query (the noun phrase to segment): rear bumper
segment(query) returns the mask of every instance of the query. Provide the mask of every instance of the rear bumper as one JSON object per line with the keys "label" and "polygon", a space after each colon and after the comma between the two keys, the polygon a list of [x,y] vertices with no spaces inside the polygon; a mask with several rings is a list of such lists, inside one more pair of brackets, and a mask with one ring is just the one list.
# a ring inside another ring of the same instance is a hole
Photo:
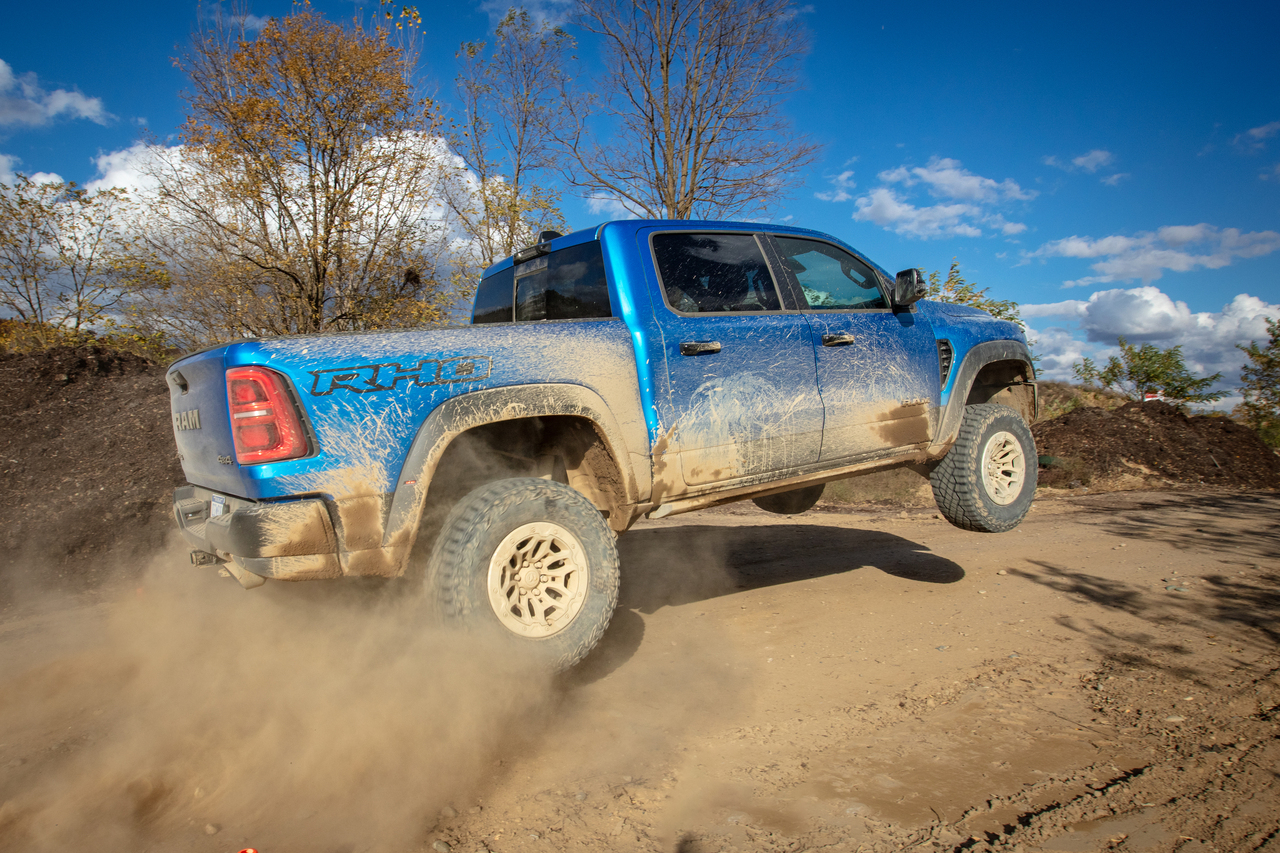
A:
{"label": "rear bumper", "polygon": [[174,512],[181,534],[192,547],[215,555],[254,575],[281,580],[303,580],[341,577],[343,573],[334,528],[324,502],[316,498],[263,503],[227,496],[196,486],[182,486],[175,491]]}

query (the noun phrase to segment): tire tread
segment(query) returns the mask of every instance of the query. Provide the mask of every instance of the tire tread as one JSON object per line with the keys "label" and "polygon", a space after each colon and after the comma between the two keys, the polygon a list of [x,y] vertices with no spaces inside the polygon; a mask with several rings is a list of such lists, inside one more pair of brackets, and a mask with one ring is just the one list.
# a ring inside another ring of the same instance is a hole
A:
{"label": "tire tread", "polygon": [[1024,486],[1034,491],[1037,458],[1033,438],[1019,414],[1004,405],[986,403],[967,405],[955,443],[931,474],[930,481],[937,506],[945,518],[957,527],[974,532],[1005,532],[1017,526],[1025,516],[1026,508],[1016,515],[1004,517],[992,514],[981,498],[980,461],[981,443],[991,425],[1000,418],[1012,416],[1021,424],[1026,434],[1023,440],[1028,443],[1023,447],[1027,466],[1027,480]]}
{"label": "tire tread", "polygon": [[[592,559],[589,582],[596,594],[602,594],[609,606],[603,618],[581,624],[588,630],[573,644],[561,649],[548,663],[558,672],[570,668],[587,655],[603,636],[617,601],[620,582],[619,562],[613,535],[597,510],[582,495],[555,481],[530,478],[495,480],[471,492],[451,510],[446,519],[427,563],[426,586],[437,615],[444,621],[464,624],[476,621],[485,603],[476,601],[473,594],[478,555],[473,553],[488,529],[490,520],[516,507],[533,502],[554,503],[577,522],[575,532],[581,540],[581,530],[594,527],[596,533],[604,536],[607,547],[593,550],[585,540],[583,544]],[[564,645],[565,634],[560,643],[550,643],[551,638],[531,642],[549,649]]]}

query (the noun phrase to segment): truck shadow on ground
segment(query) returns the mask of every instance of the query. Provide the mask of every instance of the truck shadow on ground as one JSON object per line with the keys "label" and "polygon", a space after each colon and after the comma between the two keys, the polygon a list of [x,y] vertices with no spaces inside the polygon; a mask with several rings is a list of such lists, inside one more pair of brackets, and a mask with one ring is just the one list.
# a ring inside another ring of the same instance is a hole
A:
{"label": "truck shadow on ground", "polygon": [[966,576],[960,565],[930,551],[923,545],[885,532],[821,526],[780,524],[760,527],[738,527],[686,525],[631,531],[618,540],[623,579],[618,608],[599,646],[575,671],[571,680],[578,685],[600,679],[627,661],[640,648],[644,633],[644,617],[664,607],[688,604],[745,591],[872,568],[900,578],[925,583],[956,583]]}
{"label": "truck shadow on ground", "polygon": [[781,524],[762,527],[687,526],[633,531],[618,540],[623,577],[619,606],[650,614],[665,606],[677,606],[739,592],[844,573],[863,568],[875,568],[895,576],[925,583],[954,583],[964,578],[964,570],[956,563],[929,551],[927,547],[898,536],[873,530]]}

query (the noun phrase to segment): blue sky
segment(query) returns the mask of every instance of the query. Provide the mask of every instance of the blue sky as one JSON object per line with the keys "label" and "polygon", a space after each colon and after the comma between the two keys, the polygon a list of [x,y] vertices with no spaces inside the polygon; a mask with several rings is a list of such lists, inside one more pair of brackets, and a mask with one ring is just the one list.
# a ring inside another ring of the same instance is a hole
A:
{"label": "blue sky", "polygon": [[[814,1],[799,8],[813,36],[800,90],[787,105],[797,126],[825,148],[800,189],[776,208],[775,218],[837,234],[891,270],[914,266],[943,271],[956,257],[966,278],[1022,305],[1048,378],[1067,378],[1080,355],[1105,356],[1119,334],[1165,346],[1181,343],[1193,368],[1237,374],[1240,360],[1233,344],[1263,336],[1262,316],[1280,317],[1280,50],[1280,5],[1273,1],[1230,4],[1082,3],[1068,5],[919,3],[872,6]],[[98,181],[145,130],[165,142],[181,122],[183,75],[172,64],[198,20],[196,3],[142,2],[126,5],[74,2],[54,5],[21,4],[7,10],[0,51],[0,174],[46,172],[83,183]],[[424,18],[424,71],[447,101],[459,42],[485,38],[506,3],[418,3]],[[599,206],[566,197],[565,210],[572,226],[584,228],[606,217]],[[334,20],[351,16],[358,4],[318,0],[314,5]],[[255,0],[249,11],[262,17],[289,12],[286,0]],[[529,6],[551,18],[563,14],[563,0],[542,0]],[[584,41],[579,52],[590,63],[594,46]]]}

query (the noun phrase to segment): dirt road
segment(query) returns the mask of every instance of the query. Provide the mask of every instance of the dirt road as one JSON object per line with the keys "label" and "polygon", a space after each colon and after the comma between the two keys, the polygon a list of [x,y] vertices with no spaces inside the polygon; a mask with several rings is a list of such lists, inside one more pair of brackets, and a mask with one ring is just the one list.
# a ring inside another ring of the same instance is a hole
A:
{"label": "dirt road", "polygon": [[828,507],[785,519],[742,505],[642,525],[622,538],[625,599],[603,644],[576,672],[552,682],[420,623],[409,596],[384,588],[271,585],[250,593],[206,570],[183,568],[180,549],[161,555],[136,585],[69,600],[23,593],[0,614],[0,850],[331,851],[978,851],[1280,851],[1280,494],[1115,493],[1040,501],[1017,532],[996,536],[960,532],[928,511],[861,511]]}

